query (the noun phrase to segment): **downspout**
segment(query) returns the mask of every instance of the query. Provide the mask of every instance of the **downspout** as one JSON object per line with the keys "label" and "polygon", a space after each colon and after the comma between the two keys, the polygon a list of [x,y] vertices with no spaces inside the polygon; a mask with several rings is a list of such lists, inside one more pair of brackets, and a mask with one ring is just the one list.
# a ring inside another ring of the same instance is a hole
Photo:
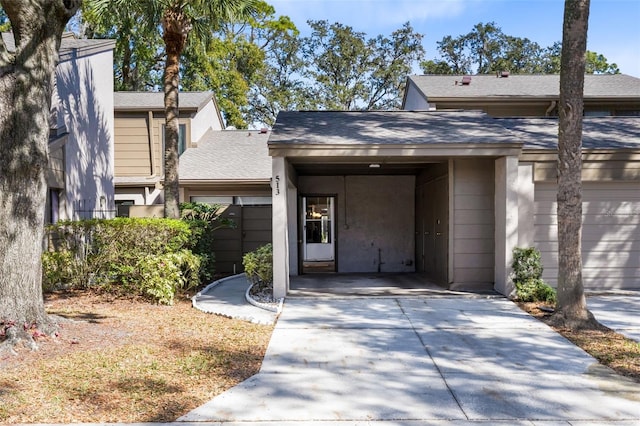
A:
{"label": "downspout", "polygon": [[545,112],[545,116],[550,116],[550,114],[555,108],[557,104],[558,103],[554,100],[552,101],[551,101],[550,105]]}
{"label": "downspout", "polygon": [[151,178],[155,176],[155,167],[156,165],[154,148],[153,127],[153,112],[148,110],[148,130],[147,128],[148,134],[149,147],[150,161],[150,168],[151,166],[150,174]]}

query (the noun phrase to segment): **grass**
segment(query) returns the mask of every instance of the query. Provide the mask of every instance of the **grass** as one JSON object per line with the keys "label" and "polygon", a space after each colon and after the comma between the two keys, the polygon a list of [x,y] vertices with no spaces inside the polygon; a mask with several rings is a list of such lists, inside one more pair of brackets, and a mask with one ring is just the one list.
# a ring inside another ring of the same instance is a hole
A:
{"label": "grass", "polygon": [[46,302],[48,312],[77,320],[72,323],[65,323],[57,339],[44,338],[39,341],[40,351],[33,352],[21,348],[17,357],[0,358],[0,423],[43,423],[172,421],[254,374],[259,370],[273,327],[257,325],[203,313],[192,308],[190,301],[184,298],[171,307],[151,305],[143,301],[116,299],[84,293],[50,295]]}

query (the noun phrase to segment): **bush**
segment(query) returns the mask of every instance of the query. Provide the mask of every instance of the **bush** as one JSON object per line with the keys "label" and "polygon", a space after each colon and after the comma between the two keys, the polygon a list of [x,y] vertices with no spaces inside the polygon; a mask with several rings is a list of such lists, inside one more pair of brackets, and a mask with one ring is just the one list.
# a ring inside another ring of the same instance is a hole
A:
{"label": "bush", "polygon": [[118,219],[63,222],[49,226],[49,250],[43,254],[43,289],[49,290],[63,287],[70,288],[84,288],[93,287],[112,293],[143,296],[160,303],[172,303],[176,290],[197,285],[201,263],[199,257],[187,249],[192,236],[189,224],[179,220],[164,219],[116,218]]}
{"label": "bush", "polygon": [[247,277],[251,283],[258,287],[259,290],[273,285],[273,251],[272,244],[267,244],[252,252],[246,253],[243,257],[243,264]]}
{"label": "bush", "polygon": [[542,278],[543,269],[540,251],[533,247],[525,248],[516,248],[513,249],[512,276],[516,290],[516,300],[524,302],[537,302],[556,303],[556,293],[554,289],[544,282]]}

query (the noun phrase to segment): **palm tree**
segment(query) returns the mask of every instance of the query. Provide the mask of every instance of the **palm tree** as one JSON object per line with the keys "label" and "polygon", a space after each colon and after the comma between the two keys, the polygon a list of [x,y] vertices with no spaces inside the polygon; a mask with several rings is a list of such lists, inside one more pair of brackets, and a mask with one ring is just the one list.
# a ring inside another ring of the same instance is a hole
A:
{"label": "palm tree", "polygon": [[189,34],[194,32],[197,37],[208,38],[224,22],[231,22],[237,19],[248,16],[254,12],[258,0],[89,0],[89,6],[97,15],[106,14],[114,8],[133,10],[141,12],[147,19],[148,24],[161,30],[165,46],[165,62],[163,82],[165,114],[166,119],[165,132],[164,173],[164,216],[170,218],[179,218],[179,178],[178,174],[179,158],[178,146],[179,140],[179,95],[180,59],[186,45]]}
{"label": "palm tree", "polygon": [[582,280],[581,237],[582,221],[582,189],[581,176],[582,162],[581,153],[582,149],[583,93],[586,58],[586,43],[590,0],[566,0],[565,4],[560,76],[560,90],[558,152],[558,190],[557,201],[559,257],[558,286],[558,305],[554,320],[556,324],[576,328],[580,328],[597,326],[597,322],[587,309]]}

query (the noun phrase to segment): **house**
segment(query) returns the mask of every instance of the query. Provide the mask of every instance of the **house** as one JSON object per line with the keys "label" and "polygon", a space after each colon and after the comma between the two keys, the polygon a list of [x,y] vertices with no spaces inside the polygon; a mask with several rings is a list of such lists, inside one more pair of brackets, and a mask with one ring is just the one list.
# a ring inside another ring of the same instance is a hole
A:
{"label": "house", "polygon": [[[559,100],[559,75],[510,75],[506,72],[495,75],[454,76],[448,75],[416,75],[408,77],[402,106],[403,110],[453,110],[458,109],[471,110],[481,110],[494,117],[558,116],[557,104]],[[632,115],[637,116],[640,109],[640,79],[623,74],[609,75],[600,75],[590,74],[585,76],[584,93],[585,116],[621,116]]]}
{"label": "house", "polygon": [[[526,78],[473,76],[471,80],[453,76],[437,76],[440,85],[462,90],[478,86],[480,81],[516,82],[508,91],[464,92],[464,96],[430,96],[430,86],[416,86],[414,76],[409,81],[403,111],[349,112],[345,111],[281,112],[269,138],[269,154],[272,158],[273,242],[274,250],[274,297],[283,297],[289,290],[290,277],[319,270],[342,272],[417,272],[449,288],[486,288],[487,284],[504,295],[513,291],[509,278],[513,247],[535,245],[542,251],[546,279],[554,284],[557,271],[556,203],[557,119],[553,117],[559,86],[557,76],[532,77],[532,84]],[[604,115],[608,117],[586,117],[584,129],[584,213],[583,252],[585,288],[592,289],[640,289],[640,80],[627,76],[596,76],[598,91],[585,90],[590,96],[588,115]],[[521,90],[555,80],[555,92],[547,87],[539,92]]]}
{"label": "house", "polygon": [[196,147],[188,149],[180,158],[180,197],[181,201],[200,202],[224,206],[222,217],[233,220],[234,227],[217,230],[213,248],[216,259],[216,272],[224,274],[238,273],[243,271],[242,256],[246,253],[254,250],[263,245],[271,242],[272,223],[271,192],[271,160],[268,154],[267,142],[269,135],[268,131],[228,130],[217,131],[209,128]]}
{"label": "house", "polygon": [[[267,148],[268,131],[224,130],[223,120],[212,92],[181,92],[179,96],[180,104],[179,131],[180,137],[179,182],[181,202],[198,202],[222,205],[222,217],[232,219],[234,227],[217,230],[213,249],[216,257],[216,271],[222,275],[243,272],[242,255],[271,241],[271,163]],[[114,96],[115,110],[115,197],[119,216],[163,216],[163,155],[165,118],[163,93],[143,92],[116,92]]]}
{"label": "house", "polygon": [[[115,92],[113,96],[115,124],[115,201],[120,216],[129,216],[130,206],[158,206],[163,204],[163,175],[165,110],[164,105],[164,94],[160,92]],[[223,121],[212,92],[181,92],[179,96],[179,149],[180,155],[188,149],[196,146],[209,130],[222,130]],[[155,210],[141,208],[140,215],[162,215],[162,207]]]}
{"label": "house", "polygon": [[[114,195],[113,184],[114,162],[113,138],[114,132],[113,107],[113,51],[116,41],[108,40],[76,39],[72,34],[66,33],[62,37],[55,77],[55,85],[51,108],[49,149],[50,157],[47,179],[48,186],[46,218],[47,222],[93,218],[108,218],[114,216]],[[9,50],[13,50],[15,45],[12,33],[2,33],[3,40]]]}

